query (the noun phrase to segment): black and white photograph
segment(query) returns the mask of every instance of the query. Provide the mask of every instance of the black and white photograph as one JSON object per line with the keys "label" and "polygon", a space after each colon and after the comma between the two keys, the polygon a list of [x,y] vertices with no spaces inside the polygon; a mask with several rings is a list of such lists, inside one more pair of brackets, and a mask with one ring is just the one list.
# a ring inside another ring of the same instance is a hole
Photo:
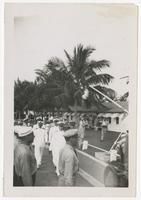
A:
{"label": "black and white photograph", "polygon": [[[136,94],[137,52],[137,6],[133,4],[55,3],[5,3],[5,67],[4,71],[5,91],[5,129],[4,136],[5,150],[4,163],[6,168],[4,174],[4,194],[14,196],[26,196],[25,193],[32,196],[50,196],[54,195],[58,196],[63,195],[63,189],[65,195],[72,196],[79,195],[82,191],[90,196],[106,196],[106,194],[113,196],[119,196],[123,193],[124,196],[131,196],[135,194],[136,160]],[[47,193],[47,191],[53,191],[52,195]]]}

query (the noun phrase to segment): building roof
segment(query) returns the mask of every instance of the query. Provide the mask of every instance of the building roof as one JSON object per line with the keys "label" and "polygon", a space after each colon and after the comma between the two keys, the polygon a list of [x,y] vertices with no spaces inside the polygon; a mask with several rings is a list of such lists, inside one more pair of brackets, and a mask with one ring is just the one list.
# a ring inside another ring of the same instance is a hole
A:
{"label": "building roof", "polygon": [[[74,111],[81,112],[87,112],[102,113],[123,113],[123,110],[114,104],[110,102],[104,102],[102,105],[98,106],[95,105],[90,107],[91,108],[87,108],[83,106],[69,106],[70,110],[74,112]],[[128,103],[127,101],[125,102],[116,102],[125,109],[128,110]]]}
{"label": "building roof", "polygon": [[[114,104],[110,102],[105,102],[103,105],[105,106],[105,110],[104,108],[102,112],[104,113],[105,112],[108,113],[106,112],[111,113],[123,113],[123,110]],[[128,110],[128,102],[127,101],[125,102],[116,102],[125,109]]]}
{"label": "building roof", "polygon": [[77,111],[78,112],[93,112],[97,113],[98,108],[96,106],[92,106],[89,108],[82,106],[69,106],[70,110],[73,112]]}

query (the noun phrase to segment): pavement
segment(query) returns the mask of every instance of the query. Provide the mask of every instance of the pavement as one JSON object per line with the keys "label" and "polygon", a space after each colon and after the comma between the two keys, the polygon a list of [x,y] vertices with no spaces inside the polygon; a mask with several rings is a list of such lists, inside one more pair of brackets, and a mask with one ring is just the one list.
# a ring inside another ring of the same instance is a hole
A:
{"label": "pavement", "polygon": [[[42,161],[42,163],[39,169],[38,168],[36,179],[35,186],[47,186],[56,187],[58,182],[58,178],[56,172],[55,173],[55,168],[52,161],[52,157],[51,152],[50,154],[48,148],[45,148],[44,151]],[[92,185],[90,184],[78,174],[76,181],[76,187],[92,187]]]}

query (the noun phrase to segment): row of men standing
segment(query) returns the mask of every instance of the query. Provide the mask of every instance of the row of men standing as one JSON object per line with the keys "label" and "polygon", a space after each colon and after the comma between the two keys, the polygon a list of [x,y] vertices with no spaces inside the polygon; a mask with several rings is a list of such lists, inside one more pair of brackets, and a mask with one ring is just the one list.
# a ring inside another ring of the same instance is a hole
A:
{"label": "row of men standing", "polygon": [[[32,186],[35,184],[35,180],[37,169],[40,168],[41,163],[43,154],[44,147],[49,143],[49,151],[52,151],[52,156],[54,165],[56,169],[56,172],[58,176],[58,186],[75,186],[76,175],[78,170],[78,163],[79,163],[75,149],[77,145],[78,141],[78,130],[74,128],[71,124],[70,126],[64,129],[64,125],[62,122],[58,122],[54,120],[54,123],[50,122],[50,124],[43,125],[41,121],[38,121],[38,124],[33,127],[33,128],[25,126],[16,126],[14,131],[16,136],[16,141],[14,151],[14,186]],[[32,147],[34,144],[34,152]]]}

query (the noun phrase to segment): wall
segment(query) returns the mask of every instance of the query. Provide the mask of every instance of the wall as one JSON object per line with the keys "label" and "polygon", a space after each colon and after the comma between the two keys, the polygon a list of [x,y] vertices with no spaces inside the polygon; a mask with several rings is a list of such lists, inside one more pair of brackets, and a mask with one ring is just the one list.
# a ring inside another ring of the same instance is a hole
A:
{"label": "wall", "polygon": [[114,114],[112,115],[111,113],[111,120],[111,124],[108,124],[108,129],[109,131],[124,132],[128,129],[129,125],[128,124],[128,120],[126,116],[125,118],[124,116],[124,119],[122,115],[119,116],[119,124],[116,124],[116,118],[114,117],[112,117]]}
{"label": "wall", "polygon": [[78,157],[79,161],[80,170],[79,171],[81,172],[79,172],[81,176],[85,179],[91,184],[96,187],[104,187],[104,176],[105,168],[106,168],[108,164],[106,164],[106,163],[95,158],[81,151],[77,150]]}

